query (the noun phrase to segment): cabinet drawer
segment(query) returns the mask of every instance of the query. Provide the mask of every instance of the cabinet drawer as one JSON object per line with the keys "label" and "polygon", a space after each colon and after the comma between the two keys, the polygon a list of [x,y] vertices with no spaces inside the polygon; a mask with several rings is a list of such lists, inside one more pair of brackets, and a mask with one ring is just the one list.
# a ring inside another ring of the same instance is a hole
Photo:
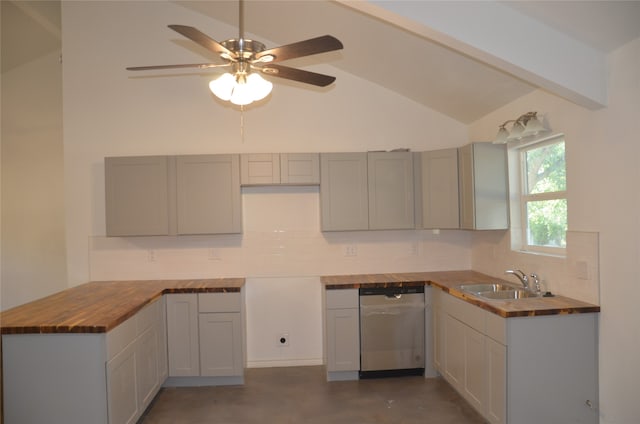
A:
{"label": "cabinet drawer", "polygon": [[148,328],[159,321],[160,313],[160,302],[156,300],[144,308],[135,315],[136,318],[137,334],[138,335],[142,334]]}
{"label": "cabinet drawer", "polygon": [[133,341],[134,341],[137,336],[136,316],[133,316],[110,331],[106,334],[107,356],[107,362],[113,358]]}
{"label": "cabinet drawer", "polygon": [[198,294],[198,309],[200,313],[213,312],[241,312],[241,295],[238,291],[233,293],[202,293]]}
{"label": "cabinet drawer", "polygon": [[359,293],[358,289],[345,289],[341,290],[326,290],[326,309],[334,309],[357,308],[359,307]]}
{"label": "cabinet drawer", "polygon": [[480,308],[452,296],[444,296],[443,302],[443,306],[447,313],[453,317],[482,333],[485,333],[485,322],[486,312]]}
{"label": "cabinet drawer", "polygon": [[506,319],[494,314],[485,311],[486,317],[486,335],[496,341],[503,345],[507,345],[506,340]]}

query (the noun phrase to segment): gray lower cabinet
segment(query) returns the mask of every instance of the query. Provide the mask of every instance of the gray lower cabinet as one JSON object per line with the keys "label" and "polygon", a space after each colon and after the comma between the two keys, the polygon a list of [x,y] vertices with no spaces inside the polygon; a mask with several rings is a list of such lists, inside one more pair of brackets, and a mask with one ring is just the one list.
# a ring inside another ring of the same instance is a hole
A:
{"label": "gray lower cabinet", "polygon": [[328,380],[357,380],[360,368],[359,303],[358,289],[345,289],[343,290],[325,290],[325,317],[324,321],[325,343],[325,360]]}
{"label": "gray lower cabinet", "polygon": [[438,290],[434,290],[434,365],[452,386],[491,423],[531,424],[542,423],[598,423],[598,412],[588,406],[597,404],[598,390],[597,332],[597,313],[503,318]]}
{"label": "gray lower cabinet", "polygon": [[323,231],[379,230],[398,229],[411,229],[415,227],[414,218],[414,191],[413,158],[411,152],[371,152],[369,153],[323,153],[320,157],[321,182],[320,187],[321,227]]}
{"label": "gray lower cabinet", "polygon": [[160,299],[141,310],[136,315],[117,327],[106,335],[108,358],[106,365],[106,376],[109,424],[135,423],[149,405],[158,391],[162,383],[161,376],[165,375],[167,364],[162,362],[165,358],[166,345],[162,344],[163,340],[160,335],[164,330],[163,313],[164,301]]}
{"label": "gray lower cabinet", "polygon": [[263,185],[317,185],[320,183],[319,160],[319,153],[262,153],[260,154],[241,154],[241,182],[242,186]]}
{"label": "gray lower cabinet", "polygon": [[509,229],[509,198],[506,145],[498,145],[490,143],[472,143],[458,149],[459,171],[460,228],[475,230]]}
{"label": "gray lower cabinet", "polygon": [[169,370],[169,377],[179,377],[200,376],[199,362],[198,317],[198,301],[197,294],[191,293],[185,294],[166,294],[167,324],[168,360]]}
{"label": "gray lower cabinet", "polygon": [[241,293],[205,293],[171,294],[167,295],[167,322],[169,369],[169,378],[165,384],[169,386],[182,386],[228,384],[241,384],[243,381],[245,357],[244,326],[242,299]]}
{"label": "gray lower cabinet", "polygon": [[162,363],[163,353],[166,349],[159,336],[164,329],[161,310],[163,305],[162,300],[157,300],[144,308],[136,314],[107,333],[21,334],[3,334],[4,424],[38,423],[64,424],[73,423],[120,424],[136,422],[159,390],[166,365]]}
{"label": "gray lower cabinet", "polygon": [[240,233],[242,228],[239,155],[228,155],[142,156],[138,157],[105,157],[106,236],[135,236]]}

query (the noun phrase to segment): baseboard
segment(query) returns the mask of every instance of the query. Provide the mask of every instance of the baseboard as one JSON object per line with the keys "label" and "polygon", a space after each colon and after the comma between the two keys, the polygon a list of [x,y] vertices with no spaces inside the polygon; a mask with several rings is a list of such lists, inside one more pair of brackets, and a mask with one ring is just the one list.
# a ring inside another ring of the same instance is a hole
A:
{"label": "baseboard", "polygon": [[322,358],[312,359],[297,359],[275,360],[251,361],[247,361],[247,368],[259,368],[282,367],[305,366],[314,366],[323,365],[323,361]]}

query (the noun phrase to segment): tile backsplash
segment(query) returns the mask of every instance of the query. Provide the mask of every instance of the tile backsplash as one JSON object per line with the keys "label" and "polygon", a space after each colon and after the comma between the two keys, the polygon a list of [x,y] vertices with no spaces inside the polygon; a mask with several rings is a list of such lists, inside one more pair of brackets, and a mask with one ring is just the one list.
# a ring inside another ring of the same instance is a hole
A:
{"label": "tile backsplash", "polygon": [[92,236],[89,242],[91,280],[155,279],[160,278],[203,278],[237,276],[256,277],[291,276],[311,276],[354,273],[404,272],[458,269],[469,269],[471,265],[471,233],[464,231],[447,231],[435,232],[424,230],[321,232],[320,227],[318,187],[264,187],[243,189],[243,234],[203,236],[117,237]]}
{"label": "tile backsplash", "polygon": [[507,279],[512,278],[503,274],[506,269],[521,269],[527,273],[536,273],[540,277],[543,289],[590,303],[599,304],[600,300],[599,263],[599,236],[597,232],[567,231],[567,257],[561,257],[513,251],[510,247],[510,232],[487,231],[473,233],[472,250],[472,268],[477,271]]}

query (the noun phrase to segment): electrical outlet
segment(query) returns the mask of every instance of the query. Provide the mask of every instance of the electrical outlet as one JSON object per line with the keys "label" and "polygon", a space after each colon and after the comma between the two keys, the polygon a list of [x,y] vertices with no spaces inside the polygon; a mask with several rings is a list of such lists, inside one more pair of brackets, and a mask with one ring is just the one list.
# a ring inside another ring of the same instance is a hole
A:
{"label": "electrical outlet", "polygon": [[209,248],[208,251],[207,259],[210,261],[220,261],[221,259],[218,252],[215,248]]}
{"label": "electrical outlet", "polygon": [[282,333],[278,335],[277,340],[277,345],[282,347],[289,346],[290,341],[289,334],[287,333]]}
{"label": "electrical outlet", "polygon": [[348,244],[350,245],[346,245],[344,251],[344,256],[351,257],[357,256],[357,245],[353,244]]}
{"label": "electrical outlet", "polygon": [[156,257],[155,252],[153,249],[149,249],[147,252],[147,261],[150,262],[156,262]]}

